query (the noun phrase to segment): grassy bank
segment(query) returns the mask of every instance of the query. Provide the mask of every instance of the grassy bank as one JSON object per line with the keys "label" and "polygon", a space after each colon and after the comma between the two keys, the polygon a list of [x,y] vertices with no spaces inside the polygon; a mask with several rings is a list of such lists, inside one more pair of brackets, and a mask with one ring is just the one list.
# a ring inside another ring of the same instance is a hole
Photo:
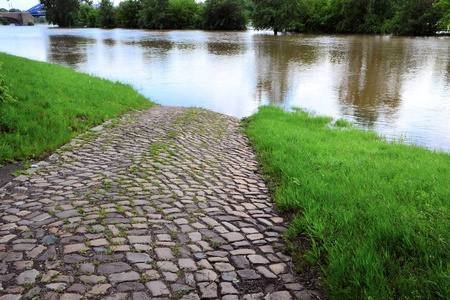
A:
{"label": "grassy bank", "polygon": [[0,60],[3,64],[0,74],[6,75],[5,82],[16,101],[0,101],[0,164],[4,162],[38,157],[44,153],[54,150],[80,133],[106,120],[121,114],[131,109],[142,109],[150,106],[151,102],[134,90],[131,86],[94,77],[76,72],[71,69],[47,63],[39,62],[0,53]]}
{"label": "grassy bank", "polygon": [[264,171],[273,183],[274,198],[279,208],[296,213],[286,237],[300,268],[310,266],[316,266],[330,299],[450,299],[450,154],[438,153],[417,147],[388,143],[382,140],[377,134],[353,128],[347,122],[340,120],[333,124],[331,118],[314,116],[299,110],[289,114],[275,107],[262,107],[257,114],[249,118],[246,130],[259,156]]}

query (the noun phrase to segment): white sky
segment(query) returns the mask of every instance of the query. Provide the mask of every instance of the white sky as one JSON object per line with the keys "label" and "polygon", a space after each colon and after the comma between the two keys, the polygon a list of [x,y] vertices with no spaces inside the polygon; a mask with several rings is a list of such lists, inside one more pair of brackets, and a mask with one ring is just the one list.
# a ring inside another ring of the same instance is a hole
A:
{"label": "white sky", "polygon": [[16,8],[22,10],[27,10],[34,6],[35,5],[39,4],[39,0],[9,0],[11,1],[4,0],[0,0],[0,8],[10,9],[8,8],[10,8],[9,4],[11,4],[12,8]]}
{"label": "white sky", "polygon": [[[39,4],[39,0],[8,0],[0,0],[0,8],[10,9],[9,4],[11,4],[12,8],[16,8],[21,10],[24,11],[29,9],[35,5]],[[114,5],[118,5],[119,4],[121,0],[112,0],[110,1],[114,3]],[[94,0],[94,4],[100,2],[100,0]],[[196,2],[204,2],[204,0],[196,0]]]}

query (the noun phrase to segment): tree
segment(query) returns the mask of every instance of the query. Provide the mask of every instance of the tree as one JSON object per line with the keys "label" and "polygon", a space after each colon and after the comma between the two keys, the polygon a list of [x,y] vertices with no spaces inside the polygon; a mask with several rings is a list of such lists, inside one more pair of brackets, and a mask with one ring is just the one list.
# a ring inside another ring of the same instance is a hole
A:
{"label": "tree", "polygon": [[80,6],[78,13],[77,26],[86,27],[94,27],[96,26],[96,22],[97,10],[92,7],[92,6],[85,4]]}
{"label": "tree", "polygon": [[116,21],[115,10],[113,6],[113,3],[109,0],[101,0],[99,8],[97,14],[97,23],[98,27],[103,28],[112,28],[116,27]]}
{"label": "tree", "polygon": [[8,19],[2,18],[0,16],[0,24],[3,25],[10,25],[10,21]]}
{"label": "tree", "polygon": [[124,28],[138,28],[139,26],[138,22],[139,16],[139,12],[141,8],[140,2],[136,0],[125,0],[127,1],[120,2],[120,3],[117,10],[117,22],[119,27]]}
{"label": "tree", "polygon": [[249,12],[252,13],[254,11],[255,5],[253,1],[251,0],[244,0],[245,9]]}
{"label": "tree", "polygon": [[35,24],[44,24],[48,23],[45,17],[46,16],[38,16],[40,17],[35,17],[34,20]]}
{"label": "tree", "polygon": [[412,35],[416,36],[427,35],[434,35],[438,29],[439,21],[443,15],[438,7],[436,7],[437,0],[397,0],[393,2],[394,15],[391,19],[387,20],[383,26],[385,32],[397,35]]}
{"label": "tree", "polygon": [[[1,18],[0,16],[0,24],[3,25],[9,25],[10,23],[10,21],[4,18]],[[0,8],[0,12],[8,12],[8,10],[4,8]]]}
{"label": "tree", "polygon": [[367,5],[366,4],[366,9],[364,19],[364,24],[361,24],[358,29],[358,33],[382,33],[382,27],[386,20],[392,16],[392,1],[388,0],[381,0],[377,1],[369,1]]}
{"label": "tree", "polygon": [[53,24],[58,25],[61,27],[70,27],[74,25],[78,15],[78,10],[80,5],[78,0],[40,0],[40,3],[44,5],[46,12],[46,19]]}
{"label": "tree", "polygon": [[139,23],[140,27],[148,29],[163,29],[168,28],[169,18],[169,0],[143,0],[142,5],[142,9],[139,14]]}
{"label": "tree", "polygon": [[205,4],[202,16],[203,16],[203,25],[204,29],[211,30],[245,30],[248,22],[246,15],[245,6],[244,0],[207,0]]}
{"label": "tree", "polygon": [[194,28],[199,27],[201,16],[200,18],[200,14],[201,4],[195,2],[195,0],[172,0],[169,2],[170,22],[170,29],[190,29]]}
{"label": "tree", "polygon": [[[0,17],[0,24],[3,25],[9,25],[10,23],[11,22],[7,19],[3,18]],[[0,12],[8,12],[8,10],[4,8],[0,8]]]}
{"label": "tree", "polygon": [[301,21],[301,10],[302,3],[298,0],[286,0],[282,1],[274,0],[254,0],[255,8],[252,17],[252,25],[257,30],[265,30],[269,29],[273,30],[276,36],[278,32],[289,31],[293,31],[302,27]]}
{"label": "tree", "polygon": [[[302,13],[303,16],[302,21],[304,25],[304,30],[312,32],[328,32],[333,30],[327,28],[329,24],[328,20],[330,15],[330,11],[329,0],[303,0],[304,2],[302,6],[306,9]],[[333,28],[335,26],[329,26]]]}
{"label": "tree", "polygon": [[450,0],[441,0],[436,3],[436,7],[440,9],[441,11],[441,17],[439,21],[439,28],[443,30],[450,30]]}
{"label": "tree", "polygon": [[370,1],[366,0],[332,0],[328,2],[327,16],[327,31],[343,33],[382,33],[382,26],[386,18],[391,16],[391,1],[387,0]]}

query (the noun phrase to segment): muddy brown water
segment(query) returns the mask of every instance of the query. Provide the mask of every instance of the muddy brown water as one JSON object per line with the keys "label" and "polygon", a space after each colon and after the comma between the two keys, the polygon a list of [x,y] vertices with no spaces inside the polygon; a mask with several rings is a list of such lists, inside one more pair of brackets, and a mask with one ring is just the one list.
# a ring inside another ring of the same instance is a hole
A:
{"label": "muddy brown water", "polygon": [[44,26],[24,27],[0,26],[0,51],[70,67],[76,70],[131,84],[140,92],[152,100],[165,105],[196,106],[238,117],[250,116],[260,105],[273,104],[287,108],[300,107],[337,118],[344,118],[366,128],[378,131],[389,139],[400,139],[429,148],[450,151],[450,37],[406,37],[335,35],[283,35],[275,37],[271,32],[146,31],[142,30],[61,29]]}

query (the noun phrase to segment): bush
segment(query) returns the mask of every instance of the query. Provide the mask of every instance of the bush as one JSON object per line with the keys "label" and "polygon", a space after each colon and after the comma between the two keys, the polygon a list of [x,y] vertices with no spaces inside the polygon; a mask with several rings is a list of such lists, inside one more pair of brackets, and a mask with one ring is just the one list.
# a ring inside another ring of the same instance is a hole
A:
{"label": "bush", "polygon": [[9,20],[4,18],[0,18],[0,23],[3,25],[10,25],[10,21]]}

